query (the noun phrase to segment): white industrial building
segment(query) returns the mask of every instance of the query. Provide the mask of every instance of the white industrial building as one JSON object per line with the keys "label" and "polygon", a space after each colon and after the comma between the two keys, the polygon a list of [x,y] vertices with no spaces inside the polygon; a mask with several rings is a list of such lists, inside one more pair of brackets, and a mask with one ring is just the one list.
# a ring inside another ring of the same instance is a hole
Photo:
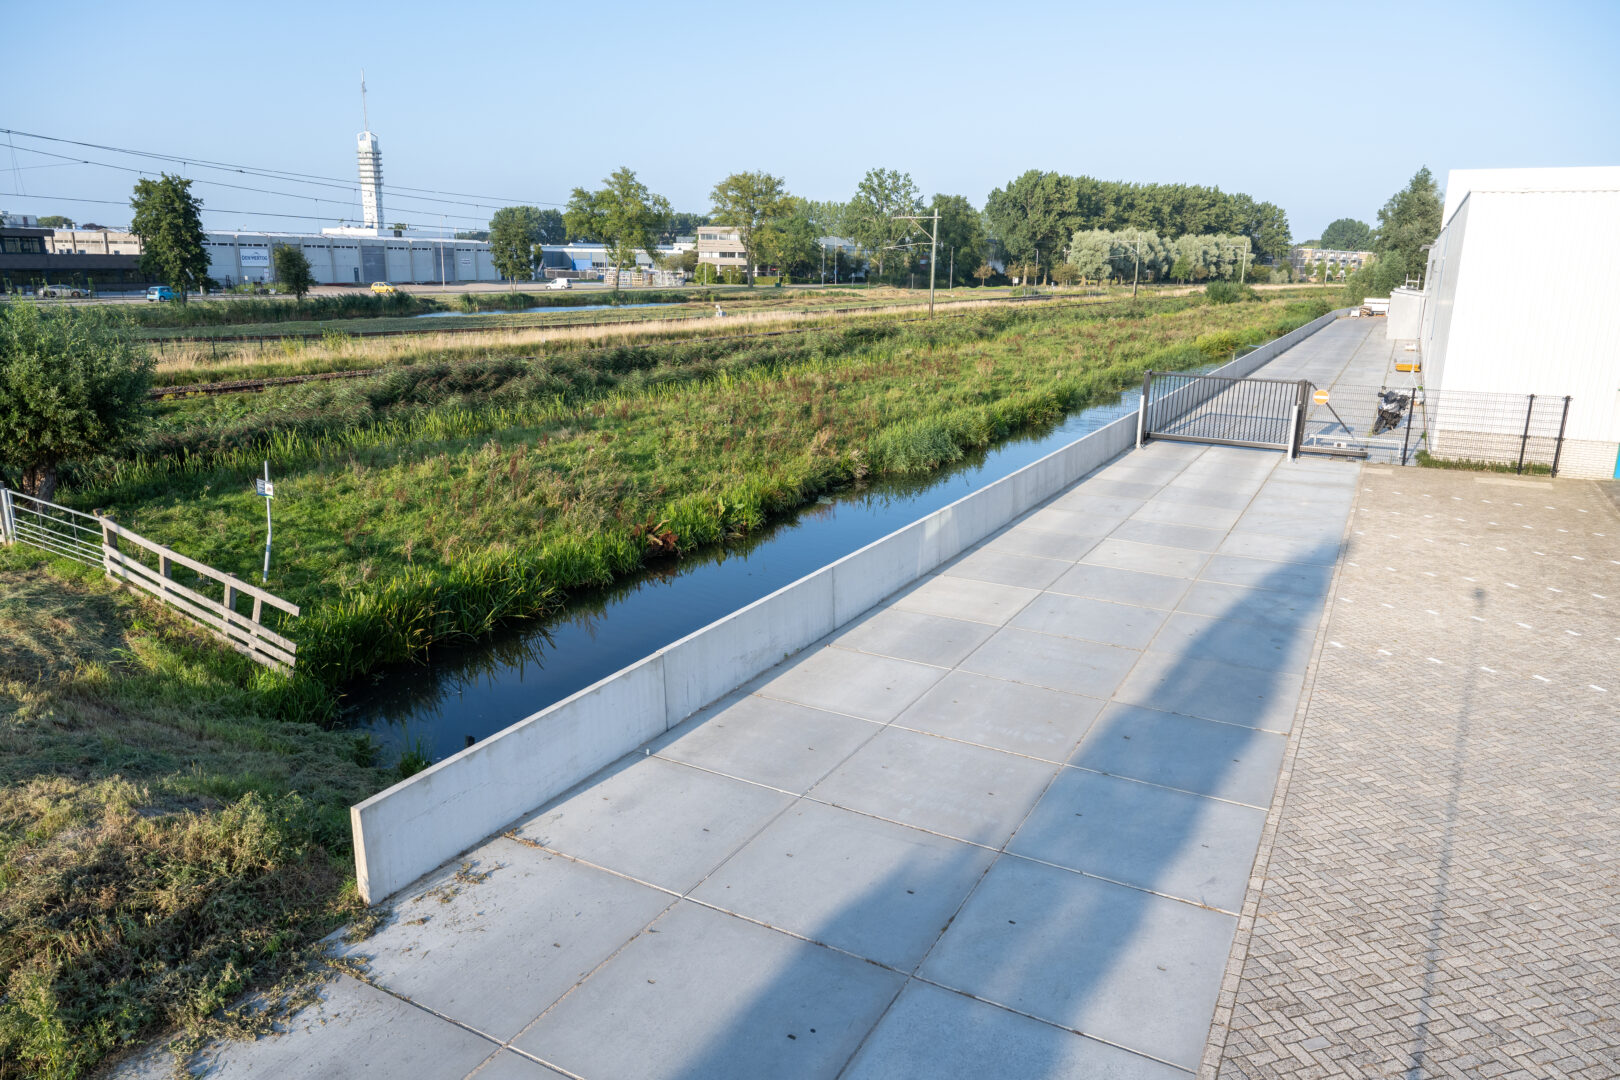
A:
{"label": "white industrial building", "polygon": [[[1458,170],[1449,173],[1441,232],[1431,249],[1418,317],[1408,321],[1392,302],[1390,333],[1404,337],[1416,325],[1425,387],[1438,391],[1443,411],[1447,393],[1462,392],[1545,396],[1569,399],[1559,474],[1574,477],[1620,477],[1620,265],[1610,254],[1620,249],[1620,167]],[[1437,435],[1446,437],[1446,417],[1437,415]]]}

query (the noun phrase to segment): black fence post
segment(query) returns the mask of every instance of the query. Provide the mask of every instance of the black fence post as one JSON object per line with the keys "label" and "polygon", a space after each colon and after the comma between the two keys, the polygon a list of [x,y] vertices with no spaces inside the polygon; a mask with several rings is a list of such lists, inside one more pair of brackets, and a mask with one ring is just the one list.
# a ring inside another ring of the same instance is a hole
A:
{"label": "black fence post", "polygon": [[1551,477],[1557,477],[1570,405],[1571,397],[1566,395],[1563,400],[1563,408],[1559,431],[1557,438],[1554,457],[1551,468]]}
{"label": "black fence post", "polygon": [[1143,443],[1152,436],[1151,425],[1149,421],[1149,407],[1151,400],[1151,386],[1154,372],[1150,369],[1144,372],[1143,380],[1141,410],[1141,434]]}
{"label": "black fence post", "polygon": [[1413,394],[1409,396],[1404,419],[1401,465],[1405,466],[1408,461],[1408,457],[1411,426],[1416,404],[1415,400],[1416,394],[1415,389]]}
{"label": "black fence post", "polygon": [[1531,393],[1528,397],[1524,428],[1521,440],[1521,448],[1515,472],[1522,475],[1525,455],[1536,395]]}

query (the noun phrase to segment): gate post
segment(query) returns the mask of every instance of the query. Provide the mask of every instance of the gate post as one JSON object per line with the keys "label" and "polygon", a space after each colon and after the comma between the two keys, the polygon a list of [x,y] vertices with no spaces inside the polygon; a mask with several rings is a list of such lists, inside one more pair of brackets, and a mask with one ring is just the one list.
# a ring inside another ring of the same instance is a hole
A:
{"label": "gate post", "polygon": [[1528,395],[1526,416],[1523,433],[1521,440],[1521,447],[1515,472],[1522,475],[1527,442],[1532,419],[1536,394]]}
{"label": "gate post", "polygon": [[1153,371],[1150,369],[1144,372],[1142,391],[1140,397],[1138,417],[1136,446],[1139,450],[1144,444],[1148,436],[1147,421],[1147,414]]}
{"label": "gate post", "polygon": [[11,492],[9,488],[0,483],[0,541],[9,546],[15,543],[15,534],[14,513]]}
{"label": "gate post", "polygon": [[1555,453],[1551,468],[1551,476],[1555,478],[1558,474],[1558,470],[1561,457],[1562,445],[1564,440],[1571,397],[1566,395],[1563,400],[1563,409],[1559,432],[1555,448]]}

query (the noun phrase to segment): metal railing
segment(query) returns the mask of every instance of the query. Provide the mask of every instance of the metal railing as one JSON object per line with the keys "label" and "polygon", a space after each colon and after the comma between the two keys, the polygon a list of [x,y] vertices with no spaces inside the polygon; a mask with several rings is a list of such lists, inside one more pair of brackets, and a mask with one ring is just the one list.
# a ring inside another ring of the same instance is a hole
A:
{"label": "metal railing", "polygon": [[[90,566],[99,566],[110,577],[149,594],[256,661],[278,670],[290,670],[296,663],[296,644],[268,623],[272,617],[300,615],[300,607],[240,579],[182,555],[145,538],[104,517],[85,513],[0,486],[0,543],[29,545]],[[251,609],[247,614],[239,610],[245,603]]]}

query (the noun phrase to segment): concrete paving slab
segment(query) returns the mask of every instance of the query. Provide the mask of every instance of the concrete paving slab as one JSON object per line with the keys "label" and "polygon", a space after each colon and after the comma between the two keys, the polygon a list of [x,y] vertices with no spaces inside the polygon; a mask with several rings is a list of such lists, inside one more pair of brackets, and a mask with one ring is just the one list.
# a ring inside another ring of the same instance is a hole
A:
{"label": "concrete paving slab", "polygon": [[1002,625],[1038,594],[1039,590],[1016,587],[947,576],[930,576],[915,587],[897,596],[891,603],[894,608]]}
{"label": "concrete paving slab", "polygon": [[1174,483],[1165,487],[1154,499],[1158,502],[1174,502],[1232,510],[1241,510],[1247,507],[1253,499],[1253,493],[1246,484],[1239,490],[1205,481],[1194,480],[1186,483]]}
{"label": "concrete paving slab", "polygon": [[903,986],[903,975],[684,900],[515,1041],[514,1046],[572,1074],[621,1080],[697,1080],[701,1078],[834,1077]]}
{"label": "concrete paving slab", "polygon": [[890,720],[944,674],[946,669],[896,659],[866,654],[846,649],[818,648],[781,666],[754,689],[758,694],[881,722]]}
{"label": "concrete paving slab", "polygon": [[673,902],[668,893],[498,837],[481,846],[458,865],[443,867],[419,885],[417,894],[397,902],[389,923],[363,942],[337,946],[337,955],[368,959],[368,977],[394,993],[502,1041],[512,1037]]}
{"label": "concrete paving slab", "polygon": [[1102,700],[954,670],[893,721],[893,725],[1052,761],[1063,761],[1079,742],[1102,707]]}
{"label": "concrete paving slab", "polygon": [[1022,521],[1019,527],[1037,531],[1050,531],[1072,536],[1105,537],[1129,516],[1124,514],[1107,515],[1059,507],[1054,505],[1037,510]]}
{"label": "concrete paving slab", "polygon": [[1011,852],[1236,914],[1243,901],[1266,811],[1128,779],[1066,769],[1052,783],[1007,847]]}
{"label": "concrete paving slab", "polygon": [[1129,670],[1139,654],[1128,649],[1008,627],[1001,630],[960,665],[961,670],[1077,694],[1106,699]]}
{"label": "concrete paving slab", "polygon": [[564,1074],[537,1063],[528,1058],[514,1052],[504,1050],[492,1057],[467,1080],[567,1080]]}
{"label": "concrete paving slab", "polygon": [[874,722],[776,699],[739,694],[681,724],[649,745],[655,755],[741,779],[795,793],[805,792],[879,729]]}
{"label": "concrete paving slab", "polygon": [[1185,524],[1145,521],[1133,519],[1125,522],[1112,533],[1111,539],[1133,541],[1143,543],[1182,548],[1203,552],[1213,552],[1219,546],[1226,534],[1226,530]]}
{"label": "concrete paving slab", "polygon": [[1236,523],[1243,511],[1239,508],[1220,508],[1176,500],[1156,499],[1146,504],[1132,517],[1132,521],[1187,525],[1213,529],[1228,529]]}
{"label": "concrete paving slab", "polygon": [[1298,514],[1250,509],[1232,526],[1237,532],[1268,534],[1307,540],[1322,545],[1337,544],[1343,532],[1343,513],[1324,514],[1312,508]]}
{"label": "concrete paving slab", "polygon": [[832,645],[937,666],[952,667],[995,633],[995,626],[984,623],[892,608],[881,608],[833,637]]}
{"label": "concrete paving slab", "polygon": [[929,980],[1190,1069],[1196,1065],[1203,1048],[1236,917],[1028,860],[1003,858],[995,864],[919,970]]}
{"label": "concrete paving slab", "polygon": [[1190,579],[1196,577],[1209,558],[1206,553],[1179,548],[1120,540],[1108,539],[1098,544],[1082,561],[1087,564]]}
{"label": "concrete paving slab", "polygon": [[220,1046],[205,1054],[205,1075],[294,1080],[330,1080],[341,1077],[464,1077],[499,1048],[484,1038],[344,974],[321,987],[318,1001],[288,1020],[284,1034]]}
{"label": "concrete paving slab", "polygon": [[1184,578],[1126,570],[1083,563],[1061,576],[1048,591],[1165,610],[1173,609],[1189,588],[1190,582]]}
{"label": "concrete paving slab", "polygon": [[1018,526],[1000,534],[987,543],[987,547],[997,550],[1073,563],[1085,555],[1102,537],[1075,535],[1034,529]]}
{"label": "concrete paving slab", "polygon": [[914,969],[994,858],[991,850],[840,808],[804,801],[784,813],[693,892],[694,899],[907,972]]}
{"label": "concrete paving slab", "polygon": [[1219,549],[1221,554],[1295,564],[1304,563],[1331,567],[1337,562],[1340,550],[1339,537],[1323,538],[1282,536],[1263,533],[1234,531],[1226,537]]}
{"label": "concrete paving slab", "polygon": [[1080,513],[1090,517],[1124,519],[1135,513],[1143,505],[1144,499],[1096,494],[1083,485],[1052,500],[1050,506],[1067,511]]}
{"label": "concrete paving slab", "polygon": [[1203,580],[1314,596],[1323,596],[1327,593],[1332,577],[1332,567],[1319,564],[1293,564],[1243,557],[1217,554],[1211,557],[1201,576]]}
{"label": "concrete paving slab", "polygon": [[1033,602],[1012,619],[1010,626],[1037,632],[1084,639],[1131,649],[1146,648],[1165,620],[1167,614],[1157,609],[1048,592]]}
{"label": "concrete paving slab", "polygon": [[1269,806],[1286,746],[1285,736],[1250,728],[1113,702],[1105,707],[1070,760],[1080,767],[1263,808]]}
{"label": "concrete paving slab", "polygon": [[991,546],[977,549],[942,568],[941,574],[1042,590],[1068,567],[1068,562],[1010,552]]}
{"label": "concrete paving slab", "polygon": [[1101,476],[1083,481],[1074,489],[1087,495],[1122,498],[1141,502],[1152,498],[1162,486],[1162,479],[1136,480]]}
{"label": "concrete paving slab", "polygon": [[1167,618],[1150,648],[1159,653],[1173,652],[1185,658],[1217,661],[1231,665],[1277,672],[1301,673],[1306,669],[1314,647],[1314,632],[1303,627],[1281,628],[1268,625],[1214,618],[1178,611]]}
{"label": "concrete paving slab", "polygon": [[1051,763],[892,727],[861,748],[809,794],[816,800],[997,849],[1004,844],[1059,767]]}
{"label": "concrete paving slab", "polygon": [[1212,617],[1285,629],[1314,631],[1320,620],[1325,598],[1207,581],[1196,581],[1179,602],[1177,610]]}
{"label": "concrete paving slab", "polygon": [[926,983],[912,981],[884,1017],[843,1076],[845,1080],[984,1080],[989,1077],[1048,1078],[1071,1077],[1092,1080],[1185,1080],[1187,1074],[1168,1065]]}
{"label": "concrete paving slab", "polygon": [[1233,666],[1224,662],[1194,659],[1171,653],[1147,651],[1113,696],[1119,702],[1278,732],[1289,731],[1302,682],[1301,675]]}
{"label": "concrete paving slab", "polygon": [[514,832],[525,839],[680,894],[687,892],[789,804],[793,796],[654,757],[632,755],[520,825]]}

